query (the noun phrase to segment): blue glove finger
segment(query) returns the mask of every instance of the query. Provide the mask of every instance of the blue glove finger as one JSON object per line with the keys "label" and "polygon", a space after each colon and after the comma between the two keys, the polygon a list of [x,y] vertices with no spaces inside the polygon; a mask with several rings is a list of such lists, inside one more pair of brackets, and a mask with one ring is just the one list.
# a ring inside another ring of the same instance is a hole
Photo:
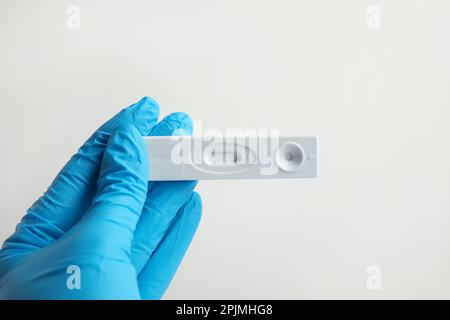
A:
{"label": "blue glove finger", "polygon": [[138,283],[142,299],[160,299],[166,290],[179,266],[189,246],[201,219],[202,206],[200,196],[194,191],[191,197],[184,207],[181,208],[170,226],[166,234],[156,250],[138,277]]}
{"label": "blue glove finger", "polygon": [[[136,229],[131,252],[131,260],[136,269],[138,275],[142,269],[166,232],[172,220],[178,211],[189,198],[198,181],[172,181],[170,182],[150,182],[146,200],[142,214]],[[183,113],[174,113],[167,116],[152,129],[150,135],[155,136],[187,135],[192,133],[192,121],[189,116]]]}
{"label": "blue glove finger", "polygon": [[125,124],[118,127],[111,136],[105,150],[98,180],[98,189],[90,207],[83,218],[67,233],[66,238],[70,238],[81,248],[96,248],[99,253],[106,254],[116,260],[128,261],[135,229],[143,208],[147,194],[148,174],[148,154],[140,132],[132,124]]}
{"label": "blue glove finger", "polygon": [[141,135],[147,135],[157,120],[159,112],[159,106],[153,99],[146,97],[135,104],[123,110],[99,128],[86,142],[64,167],[43,196],[31,207],[18,225],[15,232],[5,243],[1,254],[2,258],[9,253],[20,252],[24,254],[45,246],[57,239],[75,224],[84,213],[91,202],[96,190],[96,183],[105,146],[112,131],[119,125],[125,123],[133,124],[139,131]]}

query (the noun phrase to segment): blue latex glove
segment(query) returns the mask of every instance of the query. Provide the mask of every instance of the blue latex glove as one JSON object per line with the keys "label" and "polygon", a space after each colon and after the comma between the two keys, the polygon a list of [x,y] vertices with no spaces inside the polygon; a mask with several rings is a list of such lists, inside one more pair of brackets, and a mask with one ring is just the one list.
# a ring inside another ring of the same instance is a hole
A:
{"label": "blue latex glove", "polygon": [[147,97],[123,110],[95,132],[65,166],[42,197],[31,207],[18,225],[14,234],[6,240],[0,252],[0,299],[158,299],[163,295],[176,271],[189,245],[199,223],[201,215],[201,198],[193,190],[197,181],[159,182],[148,182],[148,155],[141,136],[154,135],[191,134],[193,121],[184,113],[173,113],[156,124],[160,108],[155,101]]}

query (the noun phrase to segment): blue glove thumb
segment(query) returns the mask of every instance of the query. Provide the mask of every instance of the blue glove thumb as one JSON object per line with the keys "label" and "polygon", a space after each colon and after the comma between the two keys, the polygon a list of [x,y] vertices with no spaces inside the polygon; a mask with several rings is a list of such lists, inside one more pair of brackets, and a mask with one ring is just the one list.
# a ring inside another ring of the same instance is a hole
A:
{"label": "blue glove thumb", "polygon": [[87,246],[100,245],[101,249],[113,254],[116,259],[129,261],[131,246],[135,229],[143,208],[146,199],[148,182],[148,160],[147,151],[140,133],[132,124],[122,124],[115,130],[109,140],[105,150],[97,183],[97,192],[90,207],[83,218],[70,232],[78,233],[83,244]]}
{"label": "blue glove thumb", "polygon": [[[18,266],[0,280],[0,298],[41,299],[141,299],[135,268],[131,262],[130,253],[134,230],[141,214],[147,193],[148,165],[147,153],[140,132],[131,124],[123,124],[118,126],[109,139],[103,157],[97,184],[97,191],[88,209],[78,223],[54,243],[25,258]],[[69,273],[72,269],[77,271],[79,279],[72,284]]]}

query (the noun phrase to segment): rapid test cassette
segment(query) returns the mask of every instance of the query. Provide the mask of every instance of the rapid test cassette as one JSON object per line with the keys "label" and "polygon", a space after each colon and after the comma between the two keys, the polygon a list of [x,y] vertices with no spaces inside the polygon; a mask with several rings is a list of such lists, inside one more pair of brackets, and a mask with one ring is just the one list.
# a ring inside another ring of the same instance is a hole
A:
{"label": "rapid test cassette", "polygon": [[250,137],[219,137],[183,136],[157,136],[153,137],[144,137],[149,157],[149,181],[189,180],[220,179],[274,179],[285,178],[292,179],[317,177],[317,163],[318,157],[317,138],[313,136],[301,137],[262,137],[258,136]]}

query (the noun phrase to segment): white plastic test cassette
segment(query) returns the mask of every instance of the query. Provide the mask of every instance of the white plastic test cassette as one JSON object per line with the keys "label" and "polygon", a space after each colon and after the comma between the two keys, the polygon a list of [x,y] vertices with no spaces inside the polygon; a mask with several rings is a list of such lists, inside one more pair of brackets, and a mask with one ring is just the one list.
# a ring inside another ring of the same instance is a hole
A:
{"label": "white plastic test cassette", "polygon": [[221,137],[181,136],[160,136],[158,137],[143,137],[148,148],[149,160],[149,180],[154,181],[184,180],[221,179],[257,179],[298,178],[315,178],[317,174],[317,137],[263,137],[259,136],[247,137]]}

